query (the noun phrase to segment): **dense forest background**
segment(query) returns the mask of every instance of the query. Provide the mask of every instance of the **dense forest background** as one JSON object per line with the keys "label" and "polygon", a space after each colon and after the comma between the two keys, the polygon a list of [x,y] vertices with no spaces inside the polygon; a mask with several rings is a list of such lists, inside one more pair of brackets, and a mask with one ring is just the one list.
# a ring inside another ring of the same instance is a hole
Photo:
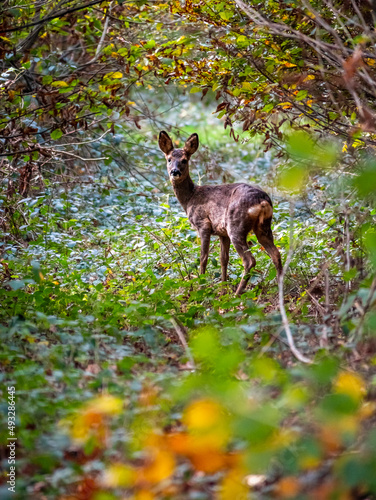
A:
{"label": "dense forest background", "polygon": [[[376,3],[372,0],[164,1],[2,0],[0,8],[0,284],[0,419],[1,498],[82,500],[153,499],[371,499],[376,497],[376,158]],[[191,175],[197,184],[243,182],[259,184],[272,198],[274,207],[273,233],[284,264],[283,280],[278,287],[275,267],[253,235],[249,236],[257,262],[246,293],[240,297],[233,295],[242,273],[241,260],[232,248],[228,283],[220,283],[219,244],[213,238],[207,274],[199,276],[199,239],[175,198],[167,176],[165,160],[157,144],[159,130],[167,130],[179,148],[193,131],[200,135],[200,148],[192,160]],[[9,488],[9,436],[16,436],[16,493]],[[8,413],[16,406],[15,421]]]}

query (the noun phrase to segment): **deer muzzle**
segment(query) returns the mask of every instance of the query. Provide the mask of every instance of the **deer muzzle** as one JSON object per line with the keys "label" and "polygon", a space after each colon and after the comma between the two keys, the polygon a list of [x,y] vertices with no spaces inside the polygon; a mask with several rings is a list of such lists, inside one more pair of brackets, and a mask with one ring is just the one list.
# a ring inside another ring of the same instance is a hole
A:
{"label": "deer muzzle", "polygon": [[181,175],[181,174],[180,170],[179,170],[175,168],[170,171],[170,176],[173,177],[180,177]]}

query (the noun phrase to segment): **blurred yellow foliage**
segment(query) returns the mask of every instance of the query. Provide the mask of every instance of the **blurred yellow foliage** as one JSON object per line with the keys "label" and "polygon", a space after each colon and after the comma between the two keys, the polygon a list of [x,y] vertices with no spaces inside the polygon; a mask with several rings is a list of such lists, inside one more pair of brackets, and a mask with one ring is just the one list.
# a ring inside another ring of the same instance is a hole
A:
{"label": "blurred yellow foliage", "polygon": [[156,484],[168,478],[174,473],[175,467],[175,460],[173,454],[165,449],[156,448],[149,450],[148,460],[145,466],[138,471],[138,482]]}
{"label": "blurred yellow foliage", "polygon": [[218,500],[250,500],[249,491],[249,487],[245,484],[244,479],[245,475],[241,471],[235,470],[231,470],[224,478],[220,486],[220,492],[219,490]]}
{"label": "blurred yellow foliage", "polygon": [[345,394],[352,398],[354,401],[360,402],[363,398],[366,393],[366,388],[364,380],[362,379],[360,375],[354,373],[342,371],[338,376],[334,383],[334,389],[336,393]]}
{"label": "blurred yellow foliage", "polygon": [[200,437],[196,441],[196,445],[201,447],[205,446],[215,448],[222,448],[228,443],[230,436],[229,421],[224,409],[220,404],[213,400],[207,399],[203,399],[192,402],[186,409],[183,415],[183,422],[186,426],[190,435]]}
{"label": "blurred yellow foliage", "polygon": [[109,395],[102,395],[90,401],[87,406],[87,411],[92,411],[97,412],[103,415],[111,416],[116,415],[121,413],[123,405],[123,401],[119,398]]}
{"label": "blurred yellow foliage", "polygon": [[122,410],[123,405],[123,401],[110,395],[102,395],[85,404],[81,410],[71,418],[61,422],[62,426],[68,427],[71,438],[78,444],[83,444],[91,438],[95,439],[97,445],[103,444],[107,429],[106,418],[112,416],[119,414]]}
{"label": "blurred yellow foliage", "polygon": [[134,485],[136,477],[135,469],[127,465],[120,463],[116,463],[110,465],[105,471],[103,476],[102,483],[105,487],[115,487],[113,488],[122,487],[129,487]]}

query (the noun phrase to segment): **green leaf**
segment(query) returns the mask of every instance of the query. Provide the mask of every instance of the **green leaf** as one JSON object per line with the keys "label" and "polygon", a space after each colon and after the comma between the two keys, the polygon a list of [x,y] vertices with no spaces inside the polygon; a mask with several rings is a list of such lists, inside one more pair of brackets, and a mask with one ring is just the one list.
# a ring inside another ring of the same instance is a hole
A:
{"label": "green leaf", "polygon": [[302,190],[306,186],[307,174],[307,170],[303,164],[297,164],[290,167],[284,167],[280,172],[278,179],[278,183],[281,188],[292,193],[296,193]]}
{"label": "green leaf", "polygon": [[53,77],[50,75],[45,75],[44,77],[43,75],[42,82],[45,86],[46,85],[50,84],[53,80]]}
{"label": "green leaf", "polygon": [[143,46],[147,49],[151,49],[155,47],[156,43],[156,41],[154,40],[150,40]]}
{"label": "green leaf", "polygon": [[274,110],[274,104],[270,103],[271,104],[267,104],[266,106],[263,106],[265,107],[261,110],[267,113],[271,111],[273,108]]}
{"label": "green leaf", "polygon": [[16,291],[17,290],[24,287],[25,286],[25,282],[22,280],[13,280],[9,282],[9,286],[14,290]]}
{"label": "green leaf", "polygon": [[54,140],[57,140],[61,138],[63,134],[63,132],[59,129],[54,130],[51,134],[51,138]]}
{"label": "green leaf", "polygon": [[307,97],[308,91],[306,90],[300,90],[297,94],[295,98],[298,101],[305,99]]}
{"label": "green leaf", "polygon": [[355,268],[353,268],[348,271],[345,271],[343,275],[343,277],[344,281],[348,282],[352,280],[357,274],[357,269]]}
{"label": "green leaf", "polygon": [[233,17],[233,12],[229,11],[222,11],[221,13],[220,11],[220,16],[223,20],[228,21]]}

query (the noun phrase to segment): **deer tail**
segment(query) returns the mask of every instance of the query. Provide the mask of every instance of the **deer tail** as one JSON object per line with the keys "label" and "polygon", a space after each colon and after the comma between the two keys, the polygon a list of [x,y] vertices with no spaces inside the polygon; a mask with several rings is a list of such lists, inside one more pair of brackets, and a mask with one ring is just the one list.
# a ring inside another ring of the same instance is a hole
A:
{"label": "deer tail", "polygon": [[260,203],[249,208],[248,211],[249,216],[255,219],[258,219],[258,224],[263,224],[264,220],[272,217],[273,210],[272,207],[268,201],[264,200],[263,199]]}

